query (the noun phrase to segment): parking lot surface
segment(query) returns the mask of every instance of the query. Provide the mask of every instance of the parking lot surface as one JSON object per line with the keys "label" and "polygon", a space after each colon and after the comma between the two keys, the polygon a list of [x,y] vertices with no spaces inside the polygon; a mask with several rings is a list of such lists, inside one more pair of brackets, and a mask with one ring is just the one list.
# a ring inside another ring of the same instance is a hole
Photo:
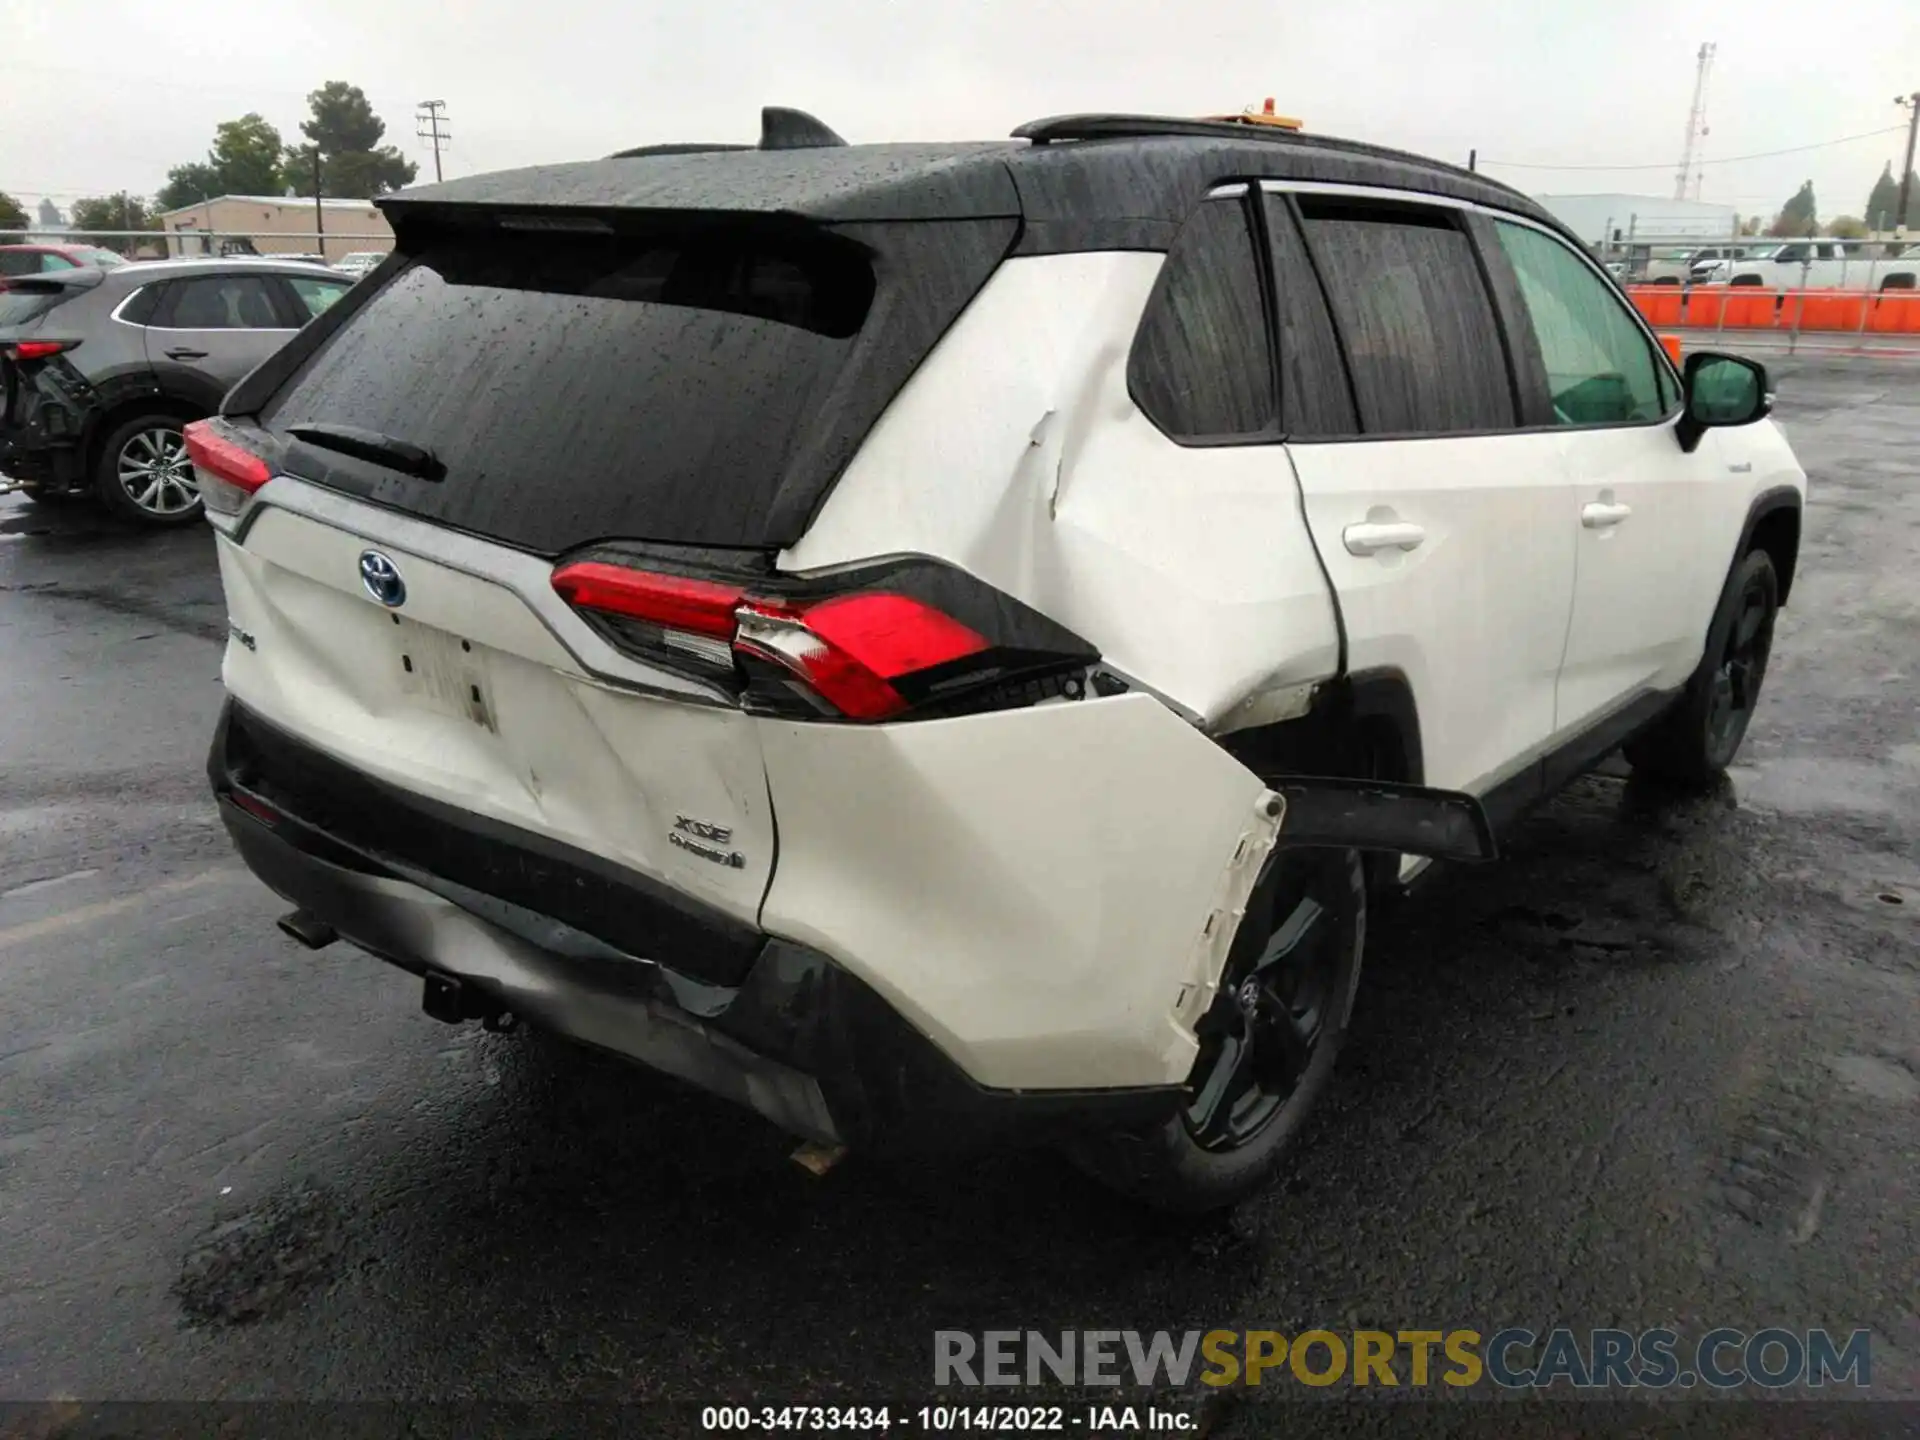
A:
{"label": "parking lot surface", "polygon": [[[1334,1085],[1280,1185],[1223,1221],[1200,1225],[1142,1216],[1043,1154],[910,1166],[853,1155],[821,1179],[790,1163],[791,1143],[745,1111],[549,1041],[444,1027],[420,1013],[417,982],[343,945],[308,954],[273,930],[281,906],[232,857],[204,788],[225,626],[209,531],[132,535],[89,513],[0,505],[0,1399],[925,1402],[935,1330],[1604,1326],[1872,1329],[1874,1395],[1920,1401],[1920,363],[1873,357],[1772,356],[1782,419],[1812,477],[1806,537],[1758,719],[1728,788],[1682,802],[1602,773],[1545,808],[1500,865],[1451,873],[1373,923],[1355,1030]],[[1315,1409],[1314,1430],[1450,1433],[1461,1407]],[[1896,1433],[1915,1410],[1862,1402],[1845,1410],[1847,1433]],[[1694,1422],[1729,1435],[1758,1429],[1746,1407],[1719,1407]],[[1224,1413],[1218,1433],[1271,1433],[1271,1411]]]}

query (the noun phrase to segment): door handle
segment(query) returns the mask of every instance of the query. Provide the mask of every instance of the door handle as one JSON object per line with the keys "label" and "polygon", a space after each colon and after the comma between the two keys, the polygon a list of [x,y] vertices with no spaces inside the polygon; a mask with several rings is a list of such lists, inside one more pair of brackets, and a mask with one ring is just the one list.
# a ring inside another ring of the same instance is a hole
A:
{"label": "door handle", "polygon": [[1354,556],[1369,556],[1383,550],[1393,549],[1409,551],[1419,546],[1426,538],[1423,526],[1410,522],[1395,521],[1391,522],[1364,522],[1347,526],[1342,533],[1343,545]]}
{"label": "door handle", "polygon": [[164,351],[166,357],[178,361],[195,360],[206,358],[208,352],[189,348],[176,348]]}
{"label": "door handle", "polygon": [[1631,507],[1623,503],[1591,502],[1584,506],[1581,513],[1581,520],[1583,527],[1596,530],[1610,528],[1624,522],[1632,513]]}

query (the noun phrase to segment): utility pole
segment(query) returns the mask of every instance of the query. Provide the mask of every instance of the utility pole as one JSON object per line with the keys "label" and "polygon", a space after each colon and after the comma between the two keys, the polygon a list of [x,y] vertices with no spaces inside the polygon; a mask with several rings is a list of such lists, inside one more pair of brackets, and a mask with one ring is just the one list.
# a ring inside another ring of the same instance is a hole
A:
{"label": "utility pole", "polygon": [[442,180],[441,148],[443,143],[451,140],[450,132],[444,129],[446,101],[440,100],[427,100],[419,102],[416,114],[417,134],[419,138],[430,141],[433,152],[436,183]]}
{"label": "utility pole", "polygon": [[1904,163],[1901,173],[1898,204],[1895,219],[1895,239],[1906,239],[1906,224],[1915,156],[1916,133],[1920,133],[1920,90],[1908,96],[1896,98],[1895,103],[1909,111],[1909,132]]}
{"label": "utility pole", "polygon": [[1716,48],[1712,42],[1702,44],[1697,54],[1696,84],[1689,116],[1686,135],[1676,177],[1674,196],[1675,200],[1686,200],[1689,181],[1693,178],[1693,165],[1697,140],[1708,133],[1705,117],[1707,83]]}
{"label": "utility pole", "polygon": [[1477,171],[1477,148],[1470,149],[1467,168],[1471,172]]}
{"label": "utility pole", "polygon": [[318,252],[324,261],[325,256],[324,217],[322,198],[322,159],[320,147],[316,144],[310,147],[313,167],[313,194]]}

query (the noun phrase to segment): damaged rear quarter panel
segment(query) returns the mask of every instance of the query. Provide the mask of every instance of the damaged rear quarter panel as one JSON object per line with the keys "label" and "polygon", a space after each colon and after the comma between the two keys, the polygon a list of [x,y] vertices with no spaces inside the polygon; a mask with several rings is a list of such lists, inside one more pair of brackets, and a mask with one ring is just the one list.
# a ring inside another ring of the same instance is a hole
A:
{"label": "damaged rear quarter panel", "polygon": [[760,918],[768,932],[820,949],[872,986],[980,1084],[1014,1090],[1175,1085],[1187,1077],[1198,1049],[1190,1028],[1212,993],[1242,906],[1279,827],[1265,786],[1231,756],[1155,699],[1135,694],[941,720],[865,726],[758,721],[781,852]]}
{"label": "damaged rear quarter panel", "polygon": [[1051,616],[1097,646],[1110,663],[1198,716],[1206,726],[1333,673],[1339,660],[1336,618],[1301,515],[1295,478],[1281,445],[1185,448],[1167,439],[1135,406],[1126,387],[1126,360],[1138,320],[1165,257],[1152,252],[1096,252],[1007,260],[875,426],[805,537],[781,556],[782,569],[806,570],[892,553],[922,553],[946,559]]}

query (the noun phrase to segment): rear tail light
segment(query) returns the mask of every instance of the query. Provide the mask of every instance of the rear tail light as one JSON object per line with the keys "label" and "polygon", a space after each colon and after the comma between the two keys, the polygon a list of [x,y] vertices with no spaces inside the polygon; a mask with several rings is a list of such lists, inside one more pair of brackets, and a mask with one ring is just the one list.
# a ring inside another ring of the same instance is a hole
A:
{"label": "rear tail light", "polygon": [[553,574],[554,589],[625,653],[722,685],[755,709],[865,721],[885,720],[958,706],[981,708],[1080,694],[1081,672],[1100,658],[1094,648],[1031,609],[946,565],[915,558],[822,577],[772,577],[751,581],[682,576],[601,560],[564,563]]}
{"label": "rear tail light", "polygon": [[237,515],[251,496],[271,479],[271,468],[266,460],[237,441],[220,420],[212,419],[191,422],[184,430],[186,446],[206,509],[221,515]]}
{"label": "rear tail light", "polygon": [[34,340],[17,342],[4,347],[7,357],[17,361],[43,360],[73,349],[78,345],[78,341]]}
{"label": "rear tail light", "polygon": [[818,602],[796,611],[751,604],[741,607],[734,646],[739,653],[781,666],[849,719],[886,719],[911,707],[894,682],[929,673],[989,650],[987,639],[965,625],[909,596],[881,592],[849,595]]}

